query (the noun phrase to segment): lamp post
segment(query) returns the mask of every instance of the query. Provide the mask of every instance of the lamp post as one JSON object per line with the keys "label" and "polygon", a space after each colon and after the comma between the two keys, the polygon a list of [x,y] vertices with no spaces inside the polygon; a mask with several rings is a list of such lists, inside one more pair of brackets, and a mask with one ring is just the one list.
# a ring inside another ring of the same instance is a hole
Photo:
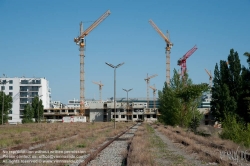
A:
{"label": "lamp post", "polygon": [[128,104],[128,92],[132,90],[133,89],[125,90],[127,89],[122,89],[127,92],[127,112],[129,107]]}
{"label": "lamp post", "polygon": [[[4,94],[5,96],[3,89],[2,91],[3,96],[2,105],[2,126],[3,124],[3,118],[4,104]],[[8,83],[10,81],[1,81],[0,84],[2,84],[3,85]]]}
{"label": "lamp post", "polygon": [[109,63],[105,62],[107,65],[113,68],[114,68],[114,129],[116,129],[116,103],[115,105],[116,97],[116,68],[117,68],[124,64],[124,62],[119,64],[115,66]]}

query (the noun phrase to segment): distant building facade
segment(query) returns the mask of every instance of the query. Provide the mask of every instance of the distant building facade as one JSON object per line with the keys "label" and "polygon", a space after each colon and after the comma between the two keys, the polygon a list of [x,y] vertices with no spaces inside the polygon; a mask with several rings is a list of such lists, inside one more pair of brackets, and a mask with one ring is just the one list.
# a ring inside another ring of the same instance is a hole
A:
{"label": "distant building facade", "polygon": [[22,77],[22,78],[15,77],[13,78],[0,78],[1,85],[1,91],[2,91],[7,95],[13,96],[12,97],[13,101],[11,110],[9,110],[9,115],[8,113],[9,118],[8,122],[11,123],[21,123],[23,115],[24,108],[26,104],[31,103],[32,103],[33,98],[37,96],[43,101],[43,104],[44,108],[50,108],[51,93],[51,89],[49,87],[49,81],[44,78],[26,78]]}
{"label": "distant building facade", "polygon": [[200,112],[201,113],[204,115],[202,119],[201,123],[207,125],[214,125],[215,121],[214,122],[214,117],[212,115],[211,110],[211,106],[212,94],[210,93],[205,93],[207,94],[203,94],[201,100],[201,102],[198,108],[198,109]]}
{"label": "distant building facade", "polygon": [[[124,100],[124,98],[117,98],[114,106],[114,100],[101,101],[90,99],[86,99],[85,104],[85,116],[87,116],[89,122],[98,121],[111,121],[115,119],[117,121],[139,121],[137,120],[146,121],[156,121],[159,114],[158,110],[159,102],[152,99],[149,100],[149,108],[147,108],[147,99],[141,98],[136,99]],[[75,99],[73,100],[69,100],[67,105],[62,108],[50,108],[44,110],[44,117],[48,120],[53,119],[59,121],[66,116],[72,116],[79,115],[80,107],[80,101]],[[114,108],[114,107],[116,107],[116,113]]]}

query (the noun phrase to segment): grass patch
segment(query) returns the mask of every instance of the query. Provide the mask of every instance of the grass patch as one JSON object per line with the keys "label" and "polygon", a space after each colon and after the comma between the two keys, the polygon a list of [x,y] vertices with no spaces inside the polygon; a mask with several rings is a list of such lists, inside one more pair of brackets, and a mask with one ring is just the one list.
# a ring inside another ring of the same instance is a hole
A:
{"label": "grass patch", "polygon": [[[248,150],[243,147],[238,145],[231,141],[227,140],[223,140],[217,137],[212,136],[208,137],[203,137],[195,134],[191,132],[187,132],[183,130],[183,129],[179,127],[165,126],[166,127],[161,126],[159,127],[158,128],[158,132],[159,131],[172,140],[172,141],[180,143],[184,142],[189,145],[185,147],[186,150],[191,153],[197,153],[197,155],[202,161],[209,162],[216,162],[222,165],[230,165],[229,163],[233,161],[228,158],[221,159],[220,156],[220,152],[225,151],[230,152],[234,151],[234,152],[238,151],[243,151]],[[238,162],[243,162],[244,164],[243,160]]]}
{"label": "grass patch", "polygon": [[8,139],[0,139],[0,148],[7,147],[13,144],[12,140]]}
{"label": "grass patch", "polygon": [[85,145],[87,144],[83,143],[76,146],[79,148],[85,148],[87,146]]}
{"label": "grass patch", "polygon": [[154,166],[157,164],[154,162],[154,158],[150,150],[149,133],[147,129],[145,128],[145,124],[141,124],[143,125],[139,126],[131,142],[128,154],[127,161],[127,165],[139,166],[140,165]]}
{"label": "grass patch", "polygon": [[22,142],[22,140],[19,139],[12,141],[16,144],[21,144]]}
{"label": "grass patch", "polygon": [[[167,149],[169,148],[167,146],[160,137],[156,135],[154,130],[151,126],[147,124],[146,128],[150,134],[150,144],[151,144],[150,148],[152,149],[152,153],[153,153],[156,159],[158,165],[162,166],[167,165],[185,165],[184,158],[183,156],[175,154],[171,151]],[[166,162],[167,160],[167,164]]]}

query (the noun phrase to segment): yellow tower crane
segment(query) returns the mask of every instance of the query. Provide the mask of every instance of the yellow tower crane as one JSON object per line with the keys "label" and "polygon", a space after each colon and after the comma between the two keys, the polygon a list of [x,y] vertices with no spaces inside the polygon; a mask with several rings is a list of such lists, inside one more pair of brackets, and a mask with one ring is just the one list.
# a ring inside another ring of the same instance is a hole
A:
{"label": "yellow tower crane", "polygon": [[154,105],[154,111],[155,109],[155,105],[156,97],[155,99],[157,89],[155,88],[155,84],[152,88],[152,86],[149,86],[153,91]]}
{"label": "yellow tower crane", "polygon": [[155,77],[159,75],[155,74],[151,76],[148,76],[148,74],[147,74],[147,78],[143,79],[146,81],[147,85],[147,108],[149,108],[149,89],[150,79]]}
{"label": "yellow tower crane", "polygon": [[111,14],[110,10],[108,10],[88,28],[84,31],[83,30],[82,21],[80,24],[80,35],[78,37],[74,38],[74,42],[78,45],[79,45],[80,49],[79,48],[80,52],[80,114],[83,115],[85,114],[85,108],[84,104],[85,100],[84,93],[84,56],[85,58],[84,54],[85,40],[85,36],[86,36],[97,26],[106,18]]}
{"label": "yellow tower crane", "polygon": [[93,83],[99,85],[99,93],[100,101],[102,101],[102,93],[101,95],[102,91],[101,93],[102,89],[102,86],[105,86],[100,82],[102,81],[98,82],[100,83],[92,81]]}
{"label": "yellow tower crane", "polygon": [[165,36],[161,31],[152,20],[149,20],[149,22],[153,27],[160,35],[165,41],[166,43],[166,81],[167,85],[170,85],[170,57],[171,49],[173,45],[173,43],[171,43],[169,39],[169,34],[167,30],[167,35]]}
{"label": "yellow tower crane", "polygon": [[211,89],[212,87],[212,80],[213,78],[210,72],[207,72],[209,71],[205,69],[205,70],[209,77],[209,85]]}

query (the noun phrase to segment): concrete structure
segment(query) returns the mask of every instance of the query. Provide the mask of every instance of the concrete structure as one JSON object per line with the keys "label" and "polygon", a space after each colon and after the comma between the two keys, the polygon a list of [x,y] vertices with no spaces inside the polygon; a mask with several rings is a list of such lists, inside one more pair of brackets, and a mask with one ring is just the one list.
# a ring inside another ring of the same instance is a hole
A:
{"label": "concrete structure", "polygon": [[213,117],[211,113],[211,105],[210,103],[212,98],[212,94],[210,93],[206,93],[208,94],[204,94],[202,97],[200,107],[199,105],[198,109],[204,116],[201,122],[202,124],[209,125],[214,125],[215,122]]}
{"label": "concrete structure", "polygon": [[[123,100],[124,98],[119,99],[119,97],[116,101],[116,121],[135,121],[139,120],[146,121],[156,121],[159,114],[158,111],[158,102],[156,102],[156,109],[153,108],[153,104],[155,102],[151,99],[149,102],[149,108],[147,108],[147,100],[146,98],[130,99],[127,106],[127,100]],[[90,122],[97,121],[110,121],[114,119],[114,101],[110,100],[105,101],[91,100],[86,100],[85,103],[85,114]],[[45,109],[44,112],[44,116],[47,120],[56,119],[59,121],[64,117],[66,116],[70,116],[79,115],[80,106],[80,102],[81,101],[73,99],[75,100],[69,100],[67,106],[66,106],[62,108],[53,108]]]}
{"label": "concrete structure", "polygon": [[[156,100],[155,105],[156,103],[156,109],[154,109],[154,102],[153,98],[149,99],[149,108],[147,108],[147,98],[137,98],[129,99],[127,104],[127,98],[116,98],[116,121],[139,121],[137,120],[146,121],[156,121],[159,115],[160,115],[158,111],[159,105],[159,100]],[[85,102],[85,114],[88,119],[86,120],[90,122],[97,121],[112,121],[114,118],[114,102],[111,97],[111,99],[106,101],[93,100],[87,99]],[[62,121],[63,116],[72,116],[79,115],[80,105],[80,101],[75,99],[73,100],[69,100],[67,105],[63,107],[44,109],[44,117],[49,120],[49,119],[53,119],[56,121]],[[201,123],[207,125],[214,125],[214,121],[210,111],[211,94],[208,93],[203,95],[201,99],[201,103],[198,109],[204,116]]]}
{"label": "concrete structure", "polygon": [[23,114],[24,108],[25,105],[32,102],[33,98],[37,96],[43,101],[44,108],[50,108],[51,90],[49,87],[49,83],[47,79],[45,78],[26,78],[24,77],[20,78],[16,77],[14,78],[0,78],[1,83],[2,82],[8,82],[5,84],[1,84],[1,91],[2,91],[7,95],[11,95],[13,100],[12,107],[12,108],[9,112],[9,118],[8,122],[11,124],[12,123],[21,123]]}

